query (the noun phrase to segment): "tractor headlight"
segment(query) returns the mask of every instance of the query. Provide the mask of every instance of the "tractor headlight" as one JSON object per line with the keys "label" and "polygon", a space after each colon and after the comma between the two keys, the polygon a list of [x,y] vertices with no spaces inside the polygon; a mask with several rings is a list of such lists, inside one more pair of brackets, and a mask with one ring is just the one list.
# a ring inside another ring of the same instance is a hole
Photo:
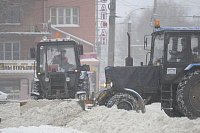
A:
{"label": "tractor headlight", "polygon": [[70,81],[70,77],[66,77],[66,81],[69,82]]}
{"label": "tractor headlight", "polygon": [[47,76],[45,79],[45,82],[49,82],[49,78]]}
{"label": "tractor headlight", "polygon": [[105,82],[104,84],[104,88],[108,87],[107,86]]}
{"label": "tractor headlight", "polygon": [[40,76],[41,74],[41,72],[37,72],[37,75]]}
{"label": "tractor headlight", "polygon": [[113,82],[111,82],[108,84],[104,83],[104,88],[108,88],[108,89],[112,88],[113,84]]}

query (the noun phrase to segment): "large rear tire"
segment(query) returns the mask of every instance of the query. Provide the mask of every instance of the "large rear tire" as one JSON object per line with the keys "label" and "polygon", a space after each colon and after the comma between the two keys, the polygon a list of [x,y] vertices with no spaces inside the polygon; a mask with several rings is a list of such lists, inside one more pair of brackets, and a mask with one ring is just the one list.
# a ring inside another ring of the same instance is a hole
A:
{"label": "large rear tire", "polygon": [[184,116],[181,112],[177,111],[179,110],[175,107],[174,106],[172,110],[166,109],[164,109],[164,112],[170,117],[183,117]]}
{"label": "large rear tire", "polygon": [[117,94],[112,97],[111,98],[108,102],[107,104],[107,108],[108,106],[109,108],[113,106],[114,105],[116,105],[118,109],[122,109],[130,111],[128,110],[134,110],[138,111],[138,104],[136,99],[134,99],[136,98],[128,94],[123,93],[119,93]]}
{"label": "large rear tire", "polygon": [[197,71],[187,73],[187,75],[185,75],[181,81],[178,86],[177,93],[177,102],[180,109],[183,113],[186,116],[191,119],[196,119],[194,118],[200,117],[200,70],[195,70]]}

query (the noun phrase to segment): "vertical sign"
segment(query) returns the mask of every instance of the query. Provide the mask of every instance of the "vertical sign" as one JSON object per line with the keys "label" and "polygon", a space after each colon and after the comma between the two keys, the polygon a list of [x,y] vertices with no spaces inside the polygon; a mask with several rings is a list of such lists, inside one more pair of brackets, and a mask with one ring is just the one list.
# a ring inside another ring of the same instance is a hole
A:
{"label": "vertical sign", "polygon": [[107,18],[108,12],[107,13],[108,9],[108,5],[107,0],[101,0],[99,3],[99,10],[100,8],[99,13],[99,18],[98,25],[99,29],[98,33],[99,33],[98,35],[100,36],[98,36],[100,39],[99,43],[102,45],[107,45],[107,41],[108,37],[107,39],[108,35],[107,37],[108,23],[108,16]]}

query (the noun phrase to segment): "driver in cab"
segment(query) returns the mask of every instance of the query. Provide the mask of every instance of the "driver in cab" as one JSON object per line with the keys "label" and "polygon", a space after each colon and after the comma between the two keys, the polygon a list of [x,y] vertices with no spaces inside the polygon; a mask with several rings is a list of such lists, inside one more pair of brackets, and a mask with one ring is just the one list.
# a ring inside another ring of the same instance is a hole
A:
{"label": "driver in cab", "polygon": [[65,69],[65,71],[68,71],[68,69],[73,67],[75,65],[73,65],[68,62],[68,58],[66,57],[65,56],[65,52],[67,51],[64,50],[60,52],[62,53],[61,54],[54,56],[53,60],[53,64],[57,64],[63,69]]}

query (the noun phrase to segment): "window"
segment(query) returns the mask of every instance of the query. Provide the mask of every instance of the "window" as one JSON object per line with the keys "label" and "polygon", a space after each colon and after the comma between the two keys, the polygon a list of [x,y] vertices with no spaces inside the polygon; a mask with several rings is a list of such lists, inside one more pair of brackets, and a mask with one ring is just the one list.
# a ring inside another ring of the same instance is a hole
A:
{"label": "window", "polygon": [[19,42],[0,42],[0,60],[19,60],[20,58],[20,46]]}
{"label": "window", "polygon": [[155,65],[158,61],[162,61],[162,60],[164,53],[163,54],[164,48],[164,44],[163,46],[164,42],[164,35],[162,34],[163,35],[158,35],[155,37],[154,46],[153,62]]}
{"label": "window", "polygon": [[169,62],[183,62],[187,61],[188,52],[190,52],[186,49],[188,49],[189,45],[187,45],[186,37],[170,37],[169,39],[168,50],[167,55],[168,53],[168,58],[167,58]]}
{"label": "window", "polygon": [[191,46],[192,58],[192,62],[195,63],[199,63],[200,61],[200,50],[199,43],[198,39],[199,41],[199,36],[195,35],[192,35],[191,38]]}
{"label": "window", "polygon": [[62,26],[64,25],[75,26],[79,25],[79,8],[75,7],[74,8],[70,8],[66,7],[68,8],[51,8],[51,21],[52,25],[62,25]]}
{"label": "window", "polygon": [[7,80],[3,79],[0,79],[1,80],[0,85],[0,90],[4,92],[5,93],[9,94],[9,99],[15,100],[19,100],[20,98],[20,79],[5,79]]}
{"label": "window", "polygon": [[1,9],[0,10],[1,14],[0,12],[0,24],[7,24],[20,23],[20,9],[18,5],[8,3],[4,2],[5,3],[1,3],[0,6]]}

